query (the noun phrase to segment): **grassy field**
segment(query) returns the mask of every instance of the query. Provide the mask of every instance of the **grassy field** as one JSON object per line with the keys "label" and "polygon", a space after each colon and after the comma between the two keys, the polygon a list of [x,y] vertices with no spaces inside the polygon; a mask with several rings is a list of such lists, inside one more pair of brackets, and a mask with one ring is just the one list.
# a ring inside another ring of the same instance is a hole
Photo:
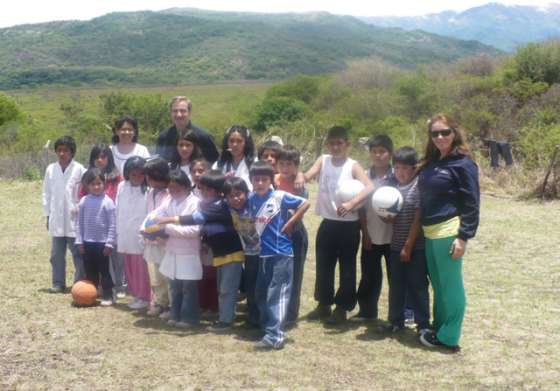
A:
{"label": "grassy field", "polygon": [[[70,296],[44,293],[50,285],[49,242],[40,208],[40,182],[1,182],[0,202],[3,206],[0,247],[4,257],[0,271],[0,289],[4,293],[0,322],[0,390],[120,389],[259,390],[448,390],[560,390],[560,257],[558,253],[560,202],[542,204],[483,197],[482,219],[477,238],[470,243],[464,265],[468,305],[460,353],[454,355],[422,348],[410,330],[393,338],[377,332],[377,324],[350,324],[336,328],[328,328],[319,323],[302,320],[297,328],[289,332],[290,341],[282,351],[254,352],[255,333],[237,327],[228,335],[214,335],[203,331],[178,331],[127,309],[124,301],[111,308],[72,308]],[[303,316],[313,308],[314,256],[311,250],[306,265],[302,307]],[[310,212],[305,221],[311,233],[311,249],[319,219]],[[386,315],[386,283],[382,294],[381,313]]]}

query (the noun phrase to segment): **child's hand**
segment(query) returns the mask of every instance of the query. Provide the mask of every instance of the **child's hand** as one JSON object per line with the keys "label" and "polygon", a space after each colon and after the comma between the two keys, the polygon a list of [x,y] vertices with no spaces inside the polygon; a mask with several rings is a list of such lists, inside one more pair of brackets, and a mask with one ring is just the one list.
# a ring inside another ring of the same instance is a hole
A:
{"label": "child's hand", "polygon": [[285,233],[289,236],[291,236],[293,232],[293,224],[292,224],[289,222],[287,222],[282,228],[281,232]]}
{"label": "child's hand", "polygon": [[456,238],[453,242],[453,243],[450,250],[451,258],[455,260],[461,257],[465,254],[467,242],[459,238]]}
{"label": "child's hand", "polygon": [[112,248],[110,247],[105,246],[103,251],[103,255],[108,257],[109,256],[112,254]]}
{"label": "child's hand", "polygon": [[411,252],[409,248],[405,246],[401,251],[400,254],[400,261],[403,263],[409,263],[411,259]]}
{"label": "child's hand", "polygon": [[371,240],[368,233],[366,232],[362,232],[362,248],[366,250],[370,250],[372,249],[372,245]]}
{"label": "child's hand", "polygon": [[380,217],[380,218],[384,223],[389,224],[394,224],[395,220],[396,220],[396,216],[387,216],[385,217]]}
{"label": "child's hand", "polygon": [[83,244],[79,244],[78,246],[78,250],[80,254],[80,255],[84,255],[85,253],[85,248]]}
{"label": "child's hand", "polygon": [[303,173],[298,171],[294,180],[294,189],[299,191],[304,189],[305,183],[305,178],[303,174]]}
{"label": "child's hand", "polygon": [[161,225],[173,223],[176,223],[176,217],[174,216],[167,216],[163,217],[158,217],[155,219],[157,223],[157,224]]}
{"label": "child's hand", "polygon": [[342,217],[346,215],[347,213],[351,212],[354,208],[354,204],[350,201],[343,203],[339,206],[337,210],[337,214]]}

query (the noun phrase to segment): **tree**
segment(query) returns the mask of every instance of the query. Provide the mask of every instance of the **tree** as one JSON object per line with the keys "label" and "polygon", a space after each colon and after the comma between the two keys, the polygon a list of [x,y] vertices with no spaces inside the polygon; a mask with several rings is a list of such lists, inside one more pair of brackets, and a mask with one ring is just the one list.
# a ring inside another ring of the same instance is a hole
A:
{"label": "tree", "polygon": [[18,105],[14,99],[1,93],[0,94],[0,127],[7,123],[14,122],[22,123],[25,119],[25,115]]}
{"label": "tree", "polygon": [[303,118],[308,110],[306,105],[301,101],[292,99],[285,97],[275,97],[271,98],[266,98],[256,109],[254,128],[258,131],[264,131],[270,126],[286,124]]}

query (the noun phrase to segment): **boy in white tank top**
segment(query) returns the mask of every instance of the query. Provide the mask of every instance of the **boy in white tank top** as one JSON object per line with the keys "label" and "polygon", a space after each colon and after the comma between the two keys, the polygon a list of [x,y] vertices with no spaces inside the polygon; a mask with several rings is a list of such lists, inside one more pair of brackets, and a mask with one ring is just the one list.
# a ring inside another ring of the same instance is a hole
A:
{"label": "boy in white tank top", "polygon": [[[317,232],[316,241],[316,273],[315,300],[319,302],[317,308],[307,316],[311,319],[326,319],[328,323],[335,324],[344,322],[348,311],[352,311],[356,304],[356,256],[360,240],[360,224],[358,218],[357,210],[362,202],[373,192],[373,185],[361,165],[347,156],[350,144],[347,130],[343,127],[336,126],[328,130],[326,144],[330,154],[320,156],[313,165],[304,175],[306,182],[319,176],[319,188],[317,198],[316,211],[323,219]],[[337,204],[335,194],[338,187],[342,184],[353,179],[363,182],[364,188],[350,201]],[[340,280],[339,287],[335,295],[334,288],[335,272],[337,261],[340,266]],[[335,303],[335,310],[331,313],[331,305]]]}

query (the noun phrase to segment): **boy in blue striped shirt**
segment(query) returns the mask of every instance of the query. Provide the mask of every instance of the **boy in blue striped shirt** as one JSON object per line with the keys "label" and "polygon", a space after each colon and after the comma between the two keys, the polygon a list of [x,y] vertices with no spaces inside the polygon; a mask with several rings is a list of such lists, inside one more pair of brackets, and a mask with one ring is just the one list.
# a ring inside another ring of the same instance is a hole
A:
{"label": "boy in blue striped shirt", "polygon": [[260,324],[266,334],[255,346],[259,349],[282,349],[285,341],[285,334],[284,329],[290,296],[293,276],[293,248],[290,236],[297,221],[301,220],[310,205],[308,201],[302,198],[283,191],[273,190],[272,185],[274,177],[274,170],[270,164],[265,162],[255,162],[250,168],[250,177],[254,191],[249,197],[248,201],[250,210],[255,220],[255,225],[261,241],[260,265],[258,269],[255,296],[258,301]]}

